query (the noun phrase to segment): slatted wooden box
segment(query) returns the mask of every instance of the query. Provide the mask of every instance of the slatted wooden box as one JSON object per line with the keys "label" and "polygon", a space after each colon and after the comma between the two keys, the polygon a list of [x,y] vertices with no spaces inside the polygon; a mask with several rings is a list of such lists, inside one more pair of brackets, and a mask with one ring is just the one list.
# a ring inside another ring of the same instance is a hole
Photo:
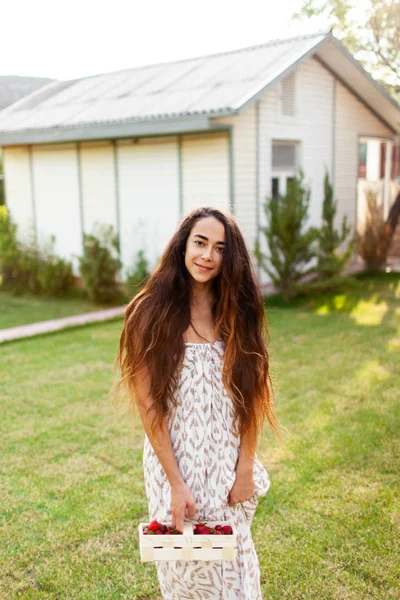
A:
{"label": "slatted wooden box", "polygon": [[[237,539],[237,533],[232,521],[209,521],[205,524],[211,528],[218,524],[225,525],[231,525],[233,534],[229,535],[194,535],[193,530],[195,523],[187,522],[184,523],[184,530],[182,535],[143,535],[143,528],[149,523],[143,523],[139,524],[139,543],[141,562],[147,562],[161,560],[182,560],[186,561],[197,560],[211,561],[212,560],[219,560],[234,561],[236,557]],[[167,525],[170,523],[163,523]]]}

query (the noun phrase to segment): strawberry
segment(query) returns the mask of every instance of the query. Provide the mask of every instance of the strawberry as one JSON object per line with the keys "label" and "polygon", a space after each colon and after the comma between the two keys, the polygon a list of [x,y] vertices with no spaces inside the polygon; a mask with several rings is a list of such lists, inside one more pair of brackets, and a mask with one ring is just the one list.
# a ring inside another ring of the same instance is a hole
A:
{"label": "strawberry", "polygon": [[233,531],[232,532],[232,527],[228,525],[222,527],[223,533],[227,535],[232,535]]}
{"label": "strawberry", "polygon": [[154,520],[147,526],[148,530],[153,531],[157,531],[155,530],[159,529],[160,524],[155,520]]}
{"label": "strawberry", "polygon": [[168,531],[168,529],[166,525],[161,525],[160,524],[159,529],[163,534],[166,534]]}
{"label": "strawberry", "polygon": [[218,531],[222,531],[222,526],[219,524],[215,526],[215,530]]}
{"label": "strawberry", "polygon": [[158,529],[153,533],[156,535],[163,535],[163,532],[159,529]]}
{"label": "strawberry", "polygon": [[194,533],[202,535],[206,535],[210,534],[211,529],[205,525],[203,524],[199,524],[201,525],[197,525],[195,530]]}

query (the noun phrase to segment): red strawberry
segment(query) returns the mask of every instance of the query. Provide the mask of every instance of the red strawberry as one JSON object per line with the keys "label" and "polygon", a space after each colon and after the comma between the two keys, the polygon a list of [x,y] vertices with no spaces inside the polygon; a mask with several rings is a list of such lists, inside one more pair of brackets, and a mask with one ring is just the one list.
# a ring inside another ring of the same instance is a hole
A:
{"label": "red strawberry", "polygon": [[159,529],[158,529],[153,533],[156,535],[163,535],[163,532]]}
{"label": "red strawberry", "polygon": [[166,525],[161,525],[160,524],[159,529],[163,534],[166,534],[168,531],[168,529]]}
{"label": "red strawberry", "polygon": [[201,525],[197,526],[197,534],[204,535],[206,535],[210,534],[210,528],[204,525]]}
{"label": "red strawberry", "polygon": [[215,530],[218,531],[222,531],[222,526],[219,524],[215,526]]}
{"label": "red strawberry", "polygon": [[223,533],[227,535],[231,535],[233,533],[232,528],[231,526],[227,525],[222,527]]}
{"label": "red strawberry", "polygon": [[220,530],[216,530],[215,533],[215,535],[223,535],[223,532]]}
{"label": "red strawberry", "polygon": [[155,530],[159,529],[160,524],[155,520],[154,520],[147,526],[148,530],[153,531],[157,531]]}

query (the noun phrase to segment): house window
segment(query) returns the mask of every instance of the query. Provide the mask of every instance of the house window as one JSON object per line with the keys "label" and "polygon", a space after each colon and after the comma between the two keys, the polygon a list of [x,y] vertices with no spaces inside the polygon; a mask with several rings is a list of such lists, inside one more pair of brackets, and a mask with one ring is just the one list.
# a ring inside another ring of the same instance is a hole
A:
{"label": "house window", "polygon": [[289,116],[295,116],[295,71],[292,72],[292,73],[282,80],[281,89],[281,109],[282,115]]}
{"label": "house window", "polygon": [[272,180],[272,196],[275,200],[276,199],[279,197],[279,178],[277,177],[273,177]]}
{"label": "house window", "polygon": [[289,186],[293,183],[294,177],[299,166],[299,143],[291,141],[281,141],[277,140],[272,142],[272,167],[271,190],[271,194],[273,198],[286,194]]}
{"label": "house window", "polygon": [[289,169],[294,170],[297,168],[298,157],[297,156],[297,148],[298,144],[295,142],[277,141],[273,141],[272,146],[272,170],[287,170]]}

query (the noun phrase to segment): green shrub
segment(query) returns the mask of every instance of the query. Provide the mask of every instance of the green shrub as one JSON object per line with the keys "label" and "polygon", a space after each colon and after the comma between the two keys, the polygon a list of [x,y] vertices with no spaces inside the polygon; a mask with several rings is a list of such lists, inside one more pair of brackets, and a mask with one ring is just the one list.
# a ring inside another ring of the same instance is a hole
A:
{"label": "green shrub", "polygon": [[304,186],[304,176],[302,170],[293,179],[287,190],[286,195],[275,198],[267,198],[264,207],[267,223],[266,227],[260,228],[265,237],[268,244],[269,252],[268,256],[262,253],[257,241],[254,252],[259,265],[271,278],[275,286],[281,291],[286,302],[296,295],[300,280],[304,275],[315,271],[315,267],[306,267],[316,255],[316,242],[318,238],[318,230],[313,227],[306,229],[310,197],[310,190]]}
{"label": "green shrub", "polygon": [[93,233],[84,235],[84,241],[83,256],[78,257],[80,273],[82,277],[84,287],[89,299],[96,303],[113,303],[121,298],[121,291],[118,279],[118,275],[121,268],[121,262],[117,256],[119,248],[118,238],[113,232],[113,226],[97,226]]}
{"label": "green shrub", "polygon": [[37,295],[60,296],[68,294],[74,285],[74,279],[71,263],[57,256],[54,252],[55,239],[53,235],[48,249],[40,249],[33,243],[22,243],[17,238],[17,227],[13,222],[8,210],[0,210],[0,264],[1,284],[2,288],[15,294],[23,294],[28,292]]}
{"label": "green shrub", "polygon": [[327,279],[336,278],[341,272],[349,260],[352,254],[354,246],[354,238],[350,239],[342,250],[339,250],[348,238],[352,228],[347,225],[347,216],[343,218],[340,232],[335,229],[335,219],[337,208],[337,204],[334,200],[333,188],[329,180],[328,172],[326,170],[324,181],[324,197],[322,217],[322,226],[319,232],[318,240],[317,259],[317,266],[316,271],[321,279]]}
{"label": "green shrub", "polygon": [[143,250],[139,250],[137,254],[136,260],[132,270],[128,271],[127,275],[126,284],[127,291],[129,298],[135,296],[145,284],[149,275],[149,264],[146,258]]}

